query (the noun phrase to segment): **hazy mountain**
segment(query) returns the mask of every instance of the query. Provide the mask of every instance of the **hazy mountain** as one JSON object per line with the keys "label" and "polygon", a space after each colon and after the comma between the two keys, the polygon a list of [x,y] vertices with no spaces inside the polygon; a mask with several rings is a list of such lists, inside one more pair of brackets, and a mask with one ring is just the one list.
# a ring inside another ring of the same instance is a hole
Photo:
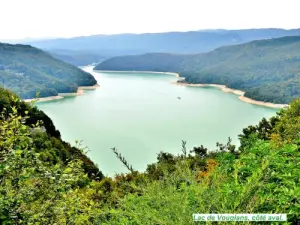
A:
{"label": "hazy mountain", "polygon": [[51,50],[47,52],[52,55],[54,57],[61,60],[76,66],[83,66],[94,63],[99,63],[104,60],[107,59],[107,55],[106,57],[100,54],[85,52],[81,51],[63,50]]}
{"label": "hazy mountain", "polygon": [[[74,63],[70,60],[66,60],[67,56],[79,58],[83,58],[82,64],[87,61],[91,63],[90,58],[94,55],[100,55],[107,59],[107,58],[116,56],[140,54],[157,52],[166,53],[189,54],[207,52],[219,47],[224,46],[245,43],[249,41],[256,40],[274,38],[288,36],[300,35],[300,29],[289,30],[279,29],[249,29],[247,30],[208,30],[184,32],[152,33],[138,34],[99,35],[70,38],[63,38],[46,40],[32,41],[24,42],[34,46],[51,52],[55,56],[59,56],[55,51],[57,50],[72,51],[60,58],[68,62]],[[78,54],[84,55],[87,57],[78,57]],[[77,59],[75,64],[78,64]]]}
{"label": "hazy mountain", "polygon": [[282,38],[254,41],[244,44],[222,47],[207,53],[188,55],[177,55],[156,53],[137,56],[130,56],[116,57],[105,61],[99,64],[95,69],[102,70],[130,70],[165,71],[179,72],[181,76],[186,77],[186,81],[192,83],[211,83],[224,84],[229,87],[239,89],[246,91],[246,96],[257,100],[274,102],[275,103],[288,103],[292,100],[300,97],[300,36],[292,36]]}

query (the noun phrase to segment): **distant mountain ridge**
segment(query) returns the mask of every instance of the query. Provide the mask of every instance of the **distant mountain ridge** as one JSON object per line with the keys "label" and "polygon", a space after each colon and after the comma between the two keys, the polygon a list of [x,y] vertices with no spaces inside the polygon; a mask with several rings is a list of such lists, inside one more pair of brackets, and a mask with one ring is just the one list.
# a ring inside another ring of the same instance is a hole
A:
{"label": "distant mountain ridge", "polygon": [[137,70],[178,72],[189,83],[206,83],[223,84],[231,88],[242,90],[246,92],[245,96],[256,100],[277,103],[288,103],[293,100],[300,97],[300,36],[291,36],[273,39],[254,41],[248,43],[230,46],[220,47],[213,51],[207,53],[187,55],[183,55],[154,53],[137,56],[128,56],[116,57],[106,60],[95,67],[95,70],[125,70],[130,71]]}
{"label": "distant mountain ridge", "polygon": [[[88,60],[91,64],[96,62],[91,60],[99,60],[91,58],[94,55],[100,55],[103,59],[107,59],[116,56],[141,54],[158,52],[163,53],[188,54],[204,53],[205,52],[211,51],[219,47],[224,46],[240,44],[255,40],[275,38],[286,36],[291,36],[300,35],[300,29],[287,30],[271,28],[272,29],[259,29],[237,30],[209,30],[182,32],[150,33],[138,34],[97,35],[80,37],[51,39],[25,42],[26,43],[50,52],[54,56],[58,57],[69,62],[67,55],[72,56],[81,54],[86,56],[85,57],[81,57],[82,61],[76,60],[76,65],[85,63]],[[60,57],[58,51],[65,51],[64,56]]]}
{"label": "distant mountain ridge", "polygon": [[46,51],[55,58],[59,59],[70,64],[77,66],[85,66],[94,63],[98,63],[108,58],[100,54],[78,51],[64,50],[54,49],[56,50],[54,50]]}
{"label": "distant mountain ridge", "polygon": [[68,93],[77,91],[78,86],[91,86],[97,84],[95,78],[90,74],[81,70],[74,66],[57,59],[37,48],[27,45],[15,45],[0,43],[0,86],[7,88],[15,92],[23,99],[36,97],[37,92],[40,93],[39,97],[55,96],[59,93]]}

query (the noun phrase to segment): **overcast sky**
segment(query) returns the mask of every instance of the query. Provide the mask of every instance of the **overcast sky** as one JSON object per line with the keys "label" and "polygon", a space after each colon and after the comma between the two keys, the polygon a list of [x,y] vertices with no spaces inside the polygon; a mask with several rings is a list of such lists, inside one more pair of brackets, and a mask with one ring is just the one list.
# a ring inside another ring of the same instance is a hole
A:
{"label": "overcast sky", "polygon": [[198,30],[203,29],[214,29],[218,28],[229,29],[262,28],[285,28],[287,29],[300,27],[300,0],[0,0],[0,39],[38,38],[45,37],[62,37],[83,36],[95,34],[137,33]]}

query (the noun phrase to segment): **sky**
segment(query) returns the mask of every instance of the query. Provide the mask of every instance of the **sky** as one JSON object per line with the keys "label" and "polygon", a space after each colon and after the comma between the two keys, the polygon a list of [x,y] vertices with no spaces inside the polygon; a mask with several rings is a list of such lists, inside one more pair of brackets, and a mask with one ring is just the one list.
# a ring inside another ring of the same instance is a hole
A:
{"label": "sky", "polygon": [[300,0],[0,0],[0,40],[31,38],[43,38],[64,37],[85,36],[99,34],[140,33],[148,33],[174,31],[186,31],[206,29],[237,29],[260,28],[283,28],[287,29],[300,28],[300,16],[299,12],[300,4]]}

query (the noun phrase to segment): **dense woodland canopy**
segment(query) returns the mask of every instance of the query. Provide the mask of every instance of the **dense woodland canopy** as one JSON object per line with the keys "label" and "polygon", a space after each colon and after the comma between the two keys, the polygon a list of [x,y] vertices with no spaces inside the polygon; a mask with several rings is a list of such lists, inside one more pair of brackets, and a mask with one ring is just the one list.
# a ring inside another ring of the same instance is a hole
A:
{"label": "dense woodland canopy", "polygon": [[0,43],[0,86],[7,88],[15,92],[23,99],[36,97],[38,91],[40,97],[55,96],[59,93],[68,93],[77,91],[78,86],[91,86],[97,83],[93,76],[81,70],[76,67],[54,58],[41,50],[27,45],[13,45]]}
{"label": "dense woodland canopy", "polygon": [[[174,155],[164,152],[158,153],[157,162],[148,166],[145,172],[134,171],[134,165],[130,165],[130,159],[124,159],[118,150],[113,149],[114,153],[129,170],[128,174],[119,174],[112,178],[87,174],[85,155],[61,140],[52,124],[53,135],[34,122],[37,117],[46,123],[51,123],[45,114],[20,100],[8,90],[0,89],[1,110],[0,123],[0,224],[7,224],[150,224],[175,224],[182,225],[193,224],[192,213],[288,213],[288,224],[298,224],[300,216],[300,165],[300,98],[291,103],[289,108],[284,109],[276,116],[269,120],[263,119],[258,125],[245,128],[240,136],[241,144],[239,148],[231,144],[231,140],[224,144],[218,142],[215,149],[208,149],[201,145],[189,149],[186,142],[182,142],[182,154]],[[75,157],[74,152],[80,153],[80,157]]]}
{"label": "dense woodland canopy", "polygon": [[281,38],[255,41],[244,44],[222,47],[210,52],[202,54],[186,55],[179,55],[158,53],[154,53],[137,56],[127,56],[117,57],[104,61],[94,68],[97,70],[126,70],[131,71],[135,70],[179,72],[182,77],[185,77],[185,82],[192,83],[205,83],[224,84],[231,88],[244,90],[246,92],[245,96],[257,100],[278,103],[288,103],[293,100],[300,97],[300,36],[282,37]]}

